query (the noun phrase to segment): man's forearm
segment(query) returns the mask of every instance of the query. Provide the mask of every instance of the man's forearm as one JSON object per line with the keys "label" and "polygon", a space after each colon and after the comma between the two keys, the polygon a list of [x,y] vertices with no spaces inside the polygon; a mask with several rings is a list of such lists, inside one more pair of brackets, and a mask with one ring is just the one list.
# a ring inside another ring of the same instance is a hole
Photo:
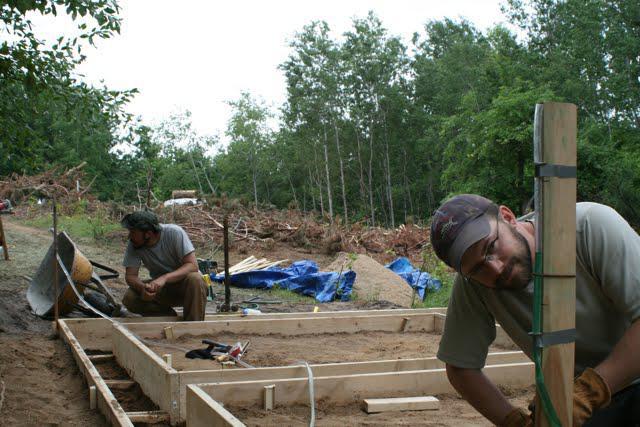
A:
{"label": "man's forearm", "polygon": [[198,271],[198,267],[194,264],[189,262],[184,264],[180,267],[174,271],[164,274],[163,277],[167,283],[172,283],[177,282],[185,278],[189,273]]}
{"label": "man's forearm", "polygon": [[143,281],[136,275],[137,276],[129,275],[125,275],[125,280],[128,286],[139,293],[142,293],[145,287],[145,285]]}
{"label": "man's forearm", "polygon": [[620,390],[637,378],[640,378],[640,357],[636,354],[640,348],[640,319],[637,319],[627,330],[606,359],[594,368],[606,382],[609,387],[612,394]]}
{"label": "man's forearm", "polygon": [[447,365],[447,373],[449,380],[453,386],[461,395],[466,400],[485,417],[498,426],[514,408],[503,395],[497,387],[485,376],[481,370],[458,368],[451,365]]}

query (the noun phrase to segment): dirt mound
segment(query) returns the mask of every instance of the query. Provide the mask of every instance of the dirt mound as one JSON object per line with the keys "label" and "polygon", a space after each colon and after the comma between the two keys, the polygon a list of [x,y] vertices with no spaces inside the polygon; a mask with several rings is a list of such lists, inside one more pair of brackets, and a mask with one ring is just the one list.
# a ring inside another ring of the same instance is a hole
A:
{"label": "dirt mound", "polygon": [[410,307],[412,302],[413,294],[412,288],[399,276],[368,256],[361,254],[348,254],[343,252],[339,254],[336,260],[325,269],[328,271],[334,271],[338,272],[352,270],[356,273],[356,277],[353,289],[356,296],[360,299],[368,301],[376,301],[383,300],[391,302],[403,307]]}

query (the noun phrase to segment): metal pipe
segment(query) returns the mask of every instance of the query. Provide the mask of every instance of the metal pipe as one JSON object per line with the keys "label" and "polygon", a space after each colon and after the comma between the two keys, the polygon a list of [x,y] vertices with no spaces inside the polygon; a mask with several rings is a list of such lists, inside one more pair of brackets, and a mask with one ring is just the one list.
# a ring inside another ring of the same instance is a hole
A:
{"label": "metal pipe", "polygon": [[54,267],[54,316],[55,328],[57,329],[58,320],[59,316],[59,306],[58,301],[59,297],[58,292],[58,244],[57,221],[57,203],[55,193],[53,196],[53,231],[54,237],[53,241],[54,255],[53,259]]}

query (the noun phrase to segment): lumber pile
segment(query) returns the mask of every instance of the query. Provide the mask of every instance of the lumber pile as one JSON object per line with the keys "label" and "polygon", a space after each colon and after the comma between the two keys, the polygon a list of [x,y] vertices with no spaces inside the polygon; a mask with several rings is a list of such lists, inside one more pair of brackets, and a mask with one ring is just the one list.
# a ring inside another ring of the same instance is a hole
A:
{"label": "lumber pile", "polygon": [[266,258],[258,259],[253,256],[251,256],[229,268],[229,274],[235,274],[250,271],[260,270],[279,265],[287,262],[290,260],[286,259],[275,261],[268,261]]}

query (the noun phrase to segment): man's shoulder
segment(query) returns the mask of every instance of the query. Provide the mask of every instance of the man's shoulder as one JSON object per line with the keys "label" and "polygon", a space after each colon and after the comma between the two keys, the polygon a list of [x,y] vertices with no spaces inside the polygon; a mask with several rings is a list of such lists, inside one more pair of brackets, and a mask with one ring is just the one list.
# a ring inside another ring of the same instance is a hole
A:
{"label": "man's shoulder", "polygon": [[169,234],[184,233],[185,233],[184,229],[180,226],[176,224],[160,224],[160,225],[162,232],[165,232]]}
{"label": "man's shoulder", "polygon": [[615,221],[623,220],[619,213],[611,207],[603,204],[592,202],[580,202],[576,204],[576,218],[578,231],[579,231],[586,222]]}

